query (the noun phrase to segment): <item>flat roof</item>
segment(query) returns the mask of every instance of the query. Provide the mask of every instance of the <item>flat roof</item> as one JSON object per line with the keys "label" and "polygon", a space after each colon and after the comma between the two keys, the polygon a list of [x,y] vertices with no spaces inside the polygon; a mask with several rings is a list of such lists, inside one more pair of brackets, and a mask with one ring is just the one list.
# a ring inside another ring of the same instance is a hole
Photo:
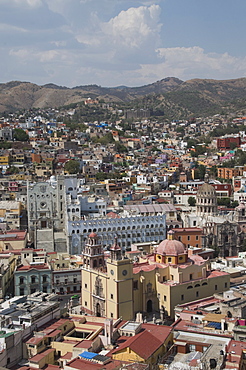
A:
{"label": "flat roof", "polygon": [[128,322],[122,326],[121,325],[121,329],[123,329],[129,331],[135,331],[139,326],[140,328],[141,324],[136,322]]}

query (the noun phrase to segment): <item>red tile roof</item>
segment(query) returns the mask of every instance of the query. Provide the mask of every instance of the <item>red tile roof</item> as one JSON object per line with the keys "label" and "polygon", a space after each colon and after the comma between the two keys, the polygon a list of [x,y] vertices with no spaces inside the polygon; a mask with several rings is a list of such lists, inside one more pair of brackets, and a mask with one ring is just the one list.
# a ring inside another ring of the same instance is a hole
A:
{"label": "red tile roof", "polygon": [[40,361],[42,359],[49,354],[56,351],[54,350],[56,349],[51,348],[47,350],[45,350],[45,351],[34,356],[30,359],[30,362],[36,362],[36,363]]}
{"label": "red tile roof", "polygon": [[113,360],[106,364],[102,365],[101,365],[97,363],[90,362],[85,360],[76,358],[77,359],[72,360],[71,362],[67,363],[67,366],[72,369],[76,369],[81,370],[81,369],[92,370],[97,370],[101,369],[108,370],[114,370],[118,368],[121,365],[128,362],[122,362],[117,360]]}
{"label": "red tile roof", "polygon": [[30,344],[34,344],[34,345],[39,343],[40,342],[44,339],[44,336],[36,336],[31,338],[25,343]]}
{"label": "red tile roof", "polygon": [[24,265],[17,267],[16,271],[23,271],[35,269],[38,270],[42,270],[47,269],[45,270],[50,270],[50,267],[46,264],[36,264],[34,265]]}
{"label": "red tile roof", "polygon": [[157,268],[164,268],[168,265],[163,264],[155,263],[157,264],[153,264],[143,263],[145,264],[135,265],[134,264],[133,270],[133,274],[136,274],[140,272],[141,271],[152,271],[156,269]]}
{"label": "red tile roof", "polygon": [[128,347],[142,358],[146,360],[154,354],[157,350],[163,343],[163,341],[162,341],[153,335],[153,334],[146,330],[145,330],[140,333],[132,337],[124,337],[127,338],[119,347],[110,353],[115,354],[123,349]]}

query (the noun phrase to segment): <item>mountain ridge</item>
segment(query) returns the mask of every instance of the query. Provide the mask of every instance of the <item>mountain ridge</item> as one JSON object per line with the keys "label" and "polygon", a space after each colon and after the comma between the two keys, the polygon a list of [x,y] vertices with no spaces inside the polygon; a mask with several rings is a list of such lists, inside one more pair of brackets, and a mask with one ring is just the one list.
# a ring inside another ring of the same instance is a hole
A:
{"label": "mountain ridge", "polygon": [[24,109],[41,108],[57,108],[82,102],[88,98],[103,100],[106,102],[131,103],[142,99],[149,96],[155,96],[157,106],[161,95],[161,101],[165,100],[166,104],[172,104],[174,111],[176,105],[186,110],[191,114],[205,113],[206,109],[211,110],[224,109],[225,106],[231,109],[238,104],[241,106],[246,102],[246,77],[226,80],[202,79],[198,78],[184,81],[174,77],[168,77],[146,85],[135,87],[120,86],[116,87],[102,87],[96,84],[75,86],[71,88],[50,83],[43,85],[39,85],[29,82],[23,81],[10,81],[6,83],[0,83],[0,112],[12,112]]}

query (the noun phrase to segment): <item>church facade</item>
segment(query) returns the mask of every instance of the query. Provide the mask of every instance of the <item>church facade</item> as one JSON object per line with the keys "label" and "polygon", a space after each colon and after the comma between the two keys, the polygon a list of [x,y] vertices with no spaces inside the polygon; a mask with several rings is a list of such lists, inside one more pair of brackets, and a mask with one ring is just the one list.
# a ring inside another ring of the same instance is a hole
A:
{"label": "church facade", "polygon": [[174,317],[174,307],[179,304],[188,302],[203,298],[228,289],[230,285],[229,274],[219,271],[211,271],[209,261],[197,255],[188,256],[188,252],[180,241],[174,239],[174,231],[169,231],[168,238],[160,243],[156,248],[153,254],[140,258],[137,262],[122,256],[122,252],[116,240],[110,251],[110,256],[105,260],[97,234],[91,232],[83,251],[82,283],[81,300],[82,309],[86,312],[98,316],[102,316],[115,319],[121,317],[125,320],[131,320],[135,318],[136,313],[140,312],[144,315],[150,315],[156,312],[161,312],[163,316]]}

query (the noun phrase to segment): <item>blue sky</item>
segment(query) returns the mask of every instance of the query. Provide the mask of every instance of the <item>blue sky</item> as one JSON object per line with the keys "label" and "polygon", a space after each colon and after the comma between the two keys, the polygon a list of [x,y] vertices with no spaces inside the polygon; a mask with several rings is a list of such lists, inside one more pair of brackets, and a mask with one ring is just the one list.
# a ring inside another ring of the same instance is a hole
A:
{"label": "blue sky", "polygon": [[194,78],[230,79],[246,76],[246,24],[245,20],[246,4],[245,0],[102,0],[0,0],[0,53],[1,83],[13,80],[29,81],[42,85],[50,82],[70,87],[88,84],[98,84],[104,86],[116,86],[121,85],[138,86],[150,83],[171,76],[186,80]]}

